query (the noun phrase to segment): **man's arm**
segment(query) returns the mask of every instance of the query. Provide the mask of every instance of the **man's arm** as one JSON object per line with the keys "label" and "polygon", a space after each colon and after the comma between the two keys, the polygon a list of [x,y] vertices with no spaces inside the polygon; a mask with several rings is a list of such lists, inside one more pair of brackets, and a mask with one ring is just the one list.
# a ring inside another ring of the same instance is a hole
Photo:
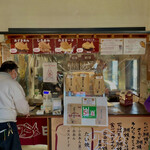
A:
{"label": "man's arm", "polygon": [[19,83],[16,83],[16,84],[13,89],[12,95],[14,102],[17,112],[22,114],[27,115],[29,114],[29,106],[27,101],[25,97],[25,94],[23,89]]}

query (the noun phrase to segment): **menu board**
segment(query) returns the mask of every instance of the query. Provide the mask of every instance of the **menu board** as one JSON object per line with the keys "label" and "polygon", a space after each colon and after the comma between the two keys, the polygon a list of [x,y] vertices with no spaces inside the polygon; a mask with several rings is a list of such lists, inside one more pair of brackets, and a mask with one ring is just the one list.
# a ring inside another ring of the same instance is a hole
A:
{"label": "menu board", "polygon": [[23,54],[32,54],[33,50],[32,52],[32,39],[11,39],[11,49],[10,50],[11,54],[20,54],[18,53]]}
{"label": "menu board", "polygon": [[137,115],[136,117],[131,115],[126,117],[122,115],[122,116],[116,115],[118,116],[110,116],[109,119],[109,125],[106,127],[94,127],[72,126],[66,126],[62,124],[62,119],[60,118],[52,118],[52,149],[59,150],[148,150],[149,145],[150,121],[149,116],[143,116]]}
{"label": "menu board", "polygon": [[64,106],[64,125],[81,126],[108,126],[108,117],[107,102],[107,98],[105,97],[74,97],[67,96],[65,97]]}
{"label": "menu board", "polygon": [[87,38],[85,39],[78,39],[78,47],[76,51],[78,53],[98,53],[99,51],[99,39],[95,38]]}
{"label": "menu board", "polygon": [[123,39],[101,39],[100,42],[101,51],[101,55],[121,55],[123,52]]}
{"label": "menu board", "polygon": [[75,53],[77,45],[77,43],[76,39],[56,39],[55,44],[56,42],[55,53]]}
{"label": "menu board", "polygon": [[146,38],[140,38],[136,39],[126,38],[128,39],[124,39],[124,54],[130,55],[131,54],[135,55],[136,53],[138,55],[145,54],[146,46]]}
{"label": "menu board", "polygon": [[47,54],[52,53],[54,52],[54,48],[55,42],[54,44],[54,39],[35,39],[33,40],[33,44],[34,46],[33,51],[35,54],[44,53],[49,53]]}

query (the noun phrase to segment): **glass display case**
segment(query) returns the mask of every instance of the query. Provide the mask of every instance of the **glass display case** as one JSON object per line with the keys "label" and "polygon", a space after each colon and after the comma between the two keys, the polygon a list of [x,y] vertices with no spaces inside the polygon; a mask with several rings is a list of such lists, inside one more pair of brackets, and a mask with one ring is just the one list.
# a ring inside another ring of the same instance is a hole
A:
{"label": "glass display case", "polygon": [[[142,62],[141,60],[142,56],[138,55],[110,55],[90,54],[34,54],[10,54],[9,50],[11,45],[3,45],[2,52],[2,61],[10,60],[14,60],[18,64],[20,76],[19,74],[18,80],[23,87],[25,91],[27,98],[31,99],[38,98],[38,94],[40,95],[39,97],[43,95],[43,90],[50,90],[55,97],[62,96],[63,88],[63,72],[75,72],[86,71],[95,73],[103,75],[105,87],[105,94],[108,98],[108,101],[119,101],[118,96],[118,92],[122,91],[131,90],[139,97],[140,92],[140,88],[144,77],[141,76],[141,69]],[[57,63],[57,71],[58,69],[57,78],[57,83],[49,83],[43,82],[43,63],[47,62],[53,62]],[[146,93],[145,96],[146,98]]]}
{"label": "glass display case", "polygon": [[105,96],[105,87],[104,80],[102,74],[97,74],[93,71],[71,71],[73,72],[68,72],[64,73],[64,125],[81,126],[108,126],[108,116],[107,103],[107,99]]}

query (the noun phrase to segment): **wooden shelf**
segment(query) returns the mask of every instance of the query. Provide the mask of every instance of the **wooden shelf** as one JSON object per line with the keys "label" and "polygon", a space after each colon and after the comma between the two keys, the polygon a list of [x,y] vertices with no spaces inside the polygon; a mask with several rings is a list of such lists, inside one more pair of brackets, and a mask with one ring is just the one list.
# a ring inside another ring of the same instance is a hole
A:
{"label": "wooden shelf", "polygon": [[7,34],[5,35],[6,43],[10,43],[10,40],[15,38],[16,39],[33,39],[42,38],[40,39],[49,38],[53,39],[64,38],[77,38],[75,39],[82,38],[100,38],[98,39],[105,38],[109,38],[107,39],[112,38],[147,38],[147,41],[149,41],[150,37],[149,39],[149,34],[129,34],[125,33],[121,34],[122,33],[110,34],[105,34],[101,33],[103,34]]}

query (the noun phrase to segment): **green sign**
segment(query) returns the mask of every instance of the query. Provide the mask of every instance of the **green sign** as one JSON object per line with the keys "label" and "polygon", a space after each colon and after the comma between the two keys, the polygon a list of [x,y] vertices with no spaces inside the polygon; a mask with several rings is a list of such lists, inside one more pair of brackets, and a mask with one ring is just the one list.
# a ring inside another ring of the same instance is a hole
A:
{"label": "green sign", "polygon": [[97,110],[96,106],[82,106],[82,118],[97,118]]}

